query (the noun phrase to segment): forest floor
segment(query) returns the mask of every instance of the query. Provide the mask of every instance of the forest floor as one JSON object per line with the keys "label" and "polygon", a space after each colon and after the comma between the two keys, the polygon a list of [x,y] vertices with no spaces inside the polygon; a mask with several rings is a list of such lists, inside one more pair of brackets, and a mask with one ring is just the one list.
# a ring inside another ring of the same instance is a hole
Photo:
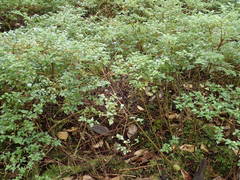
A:
{"label": "forest floor", "polygon": [[[187,1],[173,0],[157,2],[138,0],[132,2],[100,0],[81,1],[71,4],[43,5],[36,0],[37,4],[32,5],[24,4],[11,7],[7,4],[0,4],[1,31],[0,36],[0,65],[0,85],[0,124],[3,128],[1,142],[0,179],[27,179],[46,180],[51,179],[74,180],[91,180],[95,179],[112,180],[136,179],[141,180],[169,180],[173,179],[194,180],[212,179],[217,180],[240,180],[239,158],[240,138],[240,64],[240,33],[239,7],[232,4],[216,3],[205,1]],[[53,141],[48,139],[41,141],[42,135],[31,135],[33,129],[38,133],[47,133],[56,140],[57,146],[43,142]],[[15,114],[11,120],[15,124],[7,125],[6,119],[10,113]],[[45,154],[40,158],[31,156],[38,151]],[[39,139],[38,145],[30,149],[31,142],[37,141]],[[19,116],[24,118],[19,122]]]}

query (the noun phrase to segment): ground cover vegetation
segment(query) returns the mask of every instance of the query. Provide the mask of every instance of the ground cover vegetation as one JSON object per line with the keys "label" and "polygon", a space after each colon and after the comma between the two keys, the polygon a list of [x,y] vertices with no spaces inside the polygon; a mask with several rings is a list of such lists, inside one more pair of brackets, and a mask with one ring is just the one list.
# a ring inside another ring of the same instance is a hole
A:
{"label": "ground cover vegetation", "polygon": [[192,179],[201,160],[205,159],[207,163],[204,175],[205,179],[221,178],[226,179],[235,179],[239,176],[240,120],[240,7],[239,1],[223,0],[75,0],[70,1],[54,0],[0,0],[0,152],[0,179],[31,179],[42,180],[68,178],[72,179],[82,177],[100,179],[134,179],[139,178],[162,179]]}

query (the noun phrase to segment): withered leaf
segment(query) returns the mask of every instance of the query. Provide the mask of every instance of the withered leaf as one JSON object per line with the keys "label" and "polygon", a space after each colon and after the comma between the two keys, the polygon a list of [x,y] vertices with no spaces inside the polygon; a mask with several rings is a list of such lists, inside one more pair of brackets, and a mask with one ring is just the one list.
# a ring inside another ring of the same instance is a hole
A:
{"label": "withered leaf", "polygon": [[69,136],[68,132],[64,131],[59,132],[57,133],[57,137],[62,140],[67,140],[68,136]]}
{"label": "withered leaf", "polygon": [[96,133],[100,134],[101,135],[109,135],[110,131],[107,127],[100,125],[94,125],[94,126],[90,128],[90,129]]}
{"label": "withered leaf", "polygon": [[171,120],[176,119],[177,119],[181,116],[179,114],[175,113],[170,113],[172,114],[168,114],[167,117],[167,118]]}
{"label": "withered leaf", "polygon": [[148,152],[148,150],[144,149],[141,149],[137,150],[135,153],[134,151],[134,156],[140,157],[141,156],[146,152]]}
{"label": "withered leaf", "polygon": [[129,162],[133,162],[133,161],[141,164],[144,163],[148,162],[149,160],[154,158],[155,154],[151,152],[147,151],[149,150],[143,149],[141,149],[137,151],[133,154],[135,155],[126,161]]}
{"label": "withered leaf", "polygon": [[78,130],[78,128],[76,127],[72,127],[68,129],[65,130],[68,132],[74,132]]}
{"label": "withered leaf", "polygon": [[137,105],[137,109],[141,111],[144,111],[144,108],[140,107],[142,106]]}
{"label": "withered leaf", "polygon": [[179,147],[180,149],[180,150],[189,152],[193,153],[195,150],[195,146],[193,146],[195,145],[185,144]]}
{"label": "withered leaf", "polygon": [[136,125],[135,124],[131,124],[128,128],[128,130],[127,134],[128,138],[130,138],[136,134],[138,129]]}
{"label": "withered leaf", "polygon": [[156,97],[156,95],[152,96],[149,100],[151,103]]}

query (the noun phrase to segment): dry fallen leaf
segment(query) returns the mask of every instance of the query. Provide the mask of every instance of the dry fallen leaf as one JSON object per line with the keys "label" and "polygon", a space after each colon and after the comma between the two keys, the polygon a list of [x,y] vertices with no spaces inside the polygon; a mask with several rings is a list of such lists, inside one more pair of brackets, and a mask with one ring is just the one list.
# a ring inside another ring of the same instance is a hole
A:
{"label": "dry fallen leaf", "polygon": [[68,136],[69,136],[68,132],[64,131],[59,132],[57,133],[57,137],[62,140],[67,140]]}
{"label": "dry fallen leaf", "polygon": [[65,130],[68,132],[75,132],[79,129],[76,127],[72,127],[68,129]]}
{"label": "dry fallen leaf", "polygon": [[151,103],[156,97],[156,95],[152,96],[149,100]]}
{"label": "dry fallen leaf", "polygon": [[193,145],[187,144],[185,144],[179,147],[180,150],[189,152],[193,153],[195,150],[195,146]]}
{"label": "dry fallen leaf", "polygon": [[207,145],[201,144],[200,149],[205,152],[209,153],[209,151],[206,146]]}
{"label": "dry fallen leaf", "polygon": [[98,148],[102,147],[104,143],[103,140],[100,140],[99,142],[93,145],[93,148],[97,149]]}
{"label": "dry fallen leaf", "polygon": [[108,135],[110,131],[107,127],[100,125],[95,125],[89,129],[91,129],[91,130],[101,135]]}
{"label": "dry fallen leaf", "polygon": [[144,111],[144,108],[140,107],[142,106],[137,105],[137,109],[141,111]]}
{"label": "dry fallen leaf", "polygon": [[167,118],[171,120],[176,119],[177,119],[181,116],[179,114],[175,113],[170,113],[172,114],[168,114],[167,117]]}
{"label": "dry fallen leaf", "polygon": [[154,153],[147,151],[145,152],[144,152],[143,156],[142,156],[135,160],[137,162],[141,164],[143,164],[154,158]]}
{"label": "dry fallen leaf", "polygon": [[138,129],[136,125],[135,124],[131,124],[128,128],[127,136],[129,139],[136,134]]}
{"label": "dry fallen leaf", "polygon": [[125,161],[126,163],[133,162],[141,164],[148,162],[149,160],[154,158],[155,154],[145,149],[141,149],[137,151],[133,154],[135,155],[129,159]]}
{"label": "dry fallen leaf", "polygon": [[139,149],[141,150],[136,150],[138,151],[134,152],[134,156],[138,157],[143,156],[144,153],[149,151],[145,149]]}
{"label": "dry fallen leaf", "polygon": [[82,178],[82,180],[94,180],[92,177],[88,175],[84,175]]}

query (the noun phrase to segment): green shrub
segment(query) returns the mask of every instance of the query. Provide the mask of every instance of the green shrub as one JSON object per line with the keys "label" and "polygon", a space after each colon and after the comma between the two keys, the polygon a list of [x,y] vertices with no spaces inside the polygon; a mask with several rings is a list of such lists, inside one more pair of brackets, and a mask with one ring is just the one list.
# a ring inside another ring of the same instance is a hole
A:
{"label": "green shrub", "polygon": [[0,143],[2,153],[1,158],[5,163],[5,169],[16,172],[23,176],[26,172],[32,168],[34,163],[42,159],[44,156],[43,152],[46,152],[45,145],[56,145],[56,141],[48,135],[40,130],[45,127],[46,120],[41,119],[42,115],[47,112],[50,104],[58,105],[58,97],[65,99],[59,108],[59,112],[65,112],[66,114],[77,111],[77,106],[83,104],[83,100],[88,97],[88,93],[97,88],[106,85],[106,81],[100,79],[97,75],[104,62],[101,59],[101,55],[105,56],[103,44],[95,43],[88,43],[75,41],[67,39],[67,33],[60,32],[54,27],[48,28],[35,28],[28,30],[27,29],[6,33],[1,35],[0,62],[0,84],[2,88],[0,91],[0,99],[1,105],[0,120],[1,130]]}
{"label": "green shrub", "polygon": [[[90,0],[74,1],[75,7],[64,1],[35,1],[1,1],[0,8],[0,16],[3,30],[12,29],[12,24],[24,19],[25,27],[0,34],[0,100],[0,145],[2,152],[0,159],[4,164],[3,170],[7,172],[12,171],[22,178],[44,157],[48,149],[59,144],[53,137],[64,124],[72,121],[68,117],[74,114],[75,121],[81,120],[91,124],[106,120],[110,125],[114,125],[121,118],[133,117],[144,121],[146,127],[150,127],[155,132],[163,130],[167,135],[165,141],[159,144],[163,145],[162,152],[171,152],[172,146],[183,142],[190,143],[171,129],[173,121],[162,121],[170,110],[175,96],[180,94],[176,102],[178,110],[190,110],[199,124],[219,122],[227,124],[230,117],[235,125],[239,127],[239,68],[240,30],[239,7],[234,3],[229,3],[217,1],[165,0],[154,1],[150,0],[113,0]],[[239,132],[234,128],[230,135],[226,135],[223,125],[216,124],[211,142],[213,144],[219,143],[225,148],[239,149]],[[181,94],[183,83],[190,80],[198,84],[202,81],[221,82],[222,86],[215,84],[207,84],[205,89],[196,90],[200,87],[186,88],[191,92]],[[190,132],[193,128],[195,122],[190,122],[184,130],[183,136],[195,137],[199,132]],[[178,137],[177,143],[171,141],[168,137]],[[160,121],[158,126],[154,128],[151,123],[155,121]],[[136,105],[142,103],[145,107],[136,110]],[[173,155],[169,159],[173,158],[183,159],[184,155],[180,154],[181,158]],[[122,83],[126,89],[116,86]],[[198,160],[202,154],[198,152],[197,156]],[[123,109],[124,99],[127,105]],[[229,86],[229,82],[234,85]]]}
{"label": "green shrub", "polygon": [[26,16],[31,16],[36,14],[40,15],[58,10],[60,6],[64,5],[67,3],[63,0],[10,0],[12,1],[6,0],[1,0],[0,3],[0,21],[1,19],[0,27],[0,31],[4,31],[16,28],[22,25],[24,25],[24,19],[28,17]]}
{"label": "green shrub", "polygon": [[[240,126],[240,88],[232,85],[225,87],[211,83],[207,83],[202,91],[195,91],[188,93],[183,93],[175,102],[178,109],[192,112],[198,118],[205,122],[206,125],[204,129],[208,131],[205,132],[210,132],[207,124],[213,123],[214,126],[212,127],[213,131],[212,133],[207,133],[210,139],[214,139],[216,145],[219,144],[227,149],[231,150],[238,152],[240,148],[240,134],[238,128],[236,128]],[[217,152],[221,154],[223,152]]]}

